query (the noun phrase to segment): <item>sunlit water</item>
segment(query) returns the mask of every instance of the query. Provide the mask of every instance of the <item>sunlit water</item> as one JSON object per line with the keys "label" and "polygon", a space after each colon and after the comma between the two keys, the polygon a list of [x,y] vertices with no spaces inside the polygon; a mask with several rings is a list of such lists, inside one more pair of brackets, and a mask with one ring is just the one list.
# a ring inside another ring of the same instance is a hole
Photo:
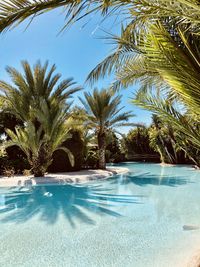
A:
{"label": "sunlit water", "polygon": [[0,188],[0,266],[35,267],[105,267],[146,267],[172,267],[183,266],[190,257],[194,249],[200,247],[200,230],[187,230],[187,226],[200,227],[200,172],[186,166],[168,167],[162,167],[157,164],[140,164],[133,163],[120,165],[129,168],[130,172],[124,176],[113,177],[108,180],[87,183],[80,185],[70,185],[58,186],[52,185],[21,188]]}

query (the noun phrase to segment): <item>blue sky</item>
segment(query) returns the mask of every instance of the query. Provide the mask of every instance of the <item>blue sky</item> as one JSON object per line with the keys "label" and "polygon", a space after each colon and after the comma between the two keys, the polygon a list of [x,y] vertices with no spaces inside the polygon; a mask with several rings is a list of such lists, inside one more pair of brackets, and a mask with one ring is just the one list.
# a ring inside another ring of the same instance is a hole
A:
{"label": "blue sky", "polygon": [[[103,37],[105,34],[102,30],[102,28],[112,33],[117,33],[120,29],[120,24],[113,18],[100,23],[102,19],[98,14],[72,26],[68,29],[60,34],[58,34],[64,23],[64,14],[61,13],[61,10],[57,9],[35,19],[30,26],[26,30],[27,21],[19,26],[7,32],[0,36],[0,79],[3,80],[10,81],[5,70],[5,66],[9,65],[21,70],[20,61],[23,60],[28,60],[30,64],[34,64],[39,58],[42,62],[49,60],[50,64],[56,64],[58,73],[61,73],[63,78],[73,77],[78,84],[83,85],[88,73],[103,59],[112,51],[113,46],[106,41]],[[123,95],[122,105],[125,106],[125,110],[129,111],[131,110],[137,116],[131,120],[134,122],[141,122],[149,125],[151,117],[149,113],[134,106],[130,103],[130,99],[137,86],[134,86],[119,93]],[[110,77],[100,82],[96,85],[99,88],[108,86],[114,77]],[[87,91],[93,89],[87,85],[83,89]],[[76,94],[74,103],[78,103],[78,97]],[[77,94],[82,95],[83,91]],[[83,25],[88,21],[87,25]],[[128,129],[122,131],[127,132]]]}

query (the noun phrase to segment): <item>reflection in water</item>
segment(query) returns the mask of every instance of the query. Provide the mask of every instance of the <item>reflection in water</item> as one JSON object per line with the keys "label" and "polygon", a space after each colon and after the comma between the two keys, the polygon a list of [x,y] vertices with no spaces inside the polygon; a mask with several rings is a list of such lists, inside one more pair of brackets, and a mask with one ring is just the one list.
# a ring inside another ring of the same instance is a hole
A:
{"label": "reflection in water", "polygon": [[[78,221],[90,224],[95,224],[95,215],[100,216],[107,215],[116,217],[121,215],[119,212],[120,206],[135,203],[147,203],[149,199],[153,200],[154,206],[157,211],[158,218],[161,218],[166,211],[169,214],[165,216],[174,216],[178,217],[184,207],[184,203],[177,203],[177,197],[179,194],[178,188],[174,191],[168,191],[164,194],[160,193],[161,188],[173,187],[181,187],[184,185],[193,183],[189,176],[187,178],[175,175],[174,168],[160,168],[156,175],[152,171],[140,173],[131,171],[127,174],[116,177],[112,177],[104,182],[81,185],[75,185],[71,184],[65,185],[60,185],[32,186],[27,183],[27,187],[15,188],[10,189],[8,193],[0,194],[0,212],[2,222],[24,222],[39,214],[41,220],[51,224],[55,223],[61,213],[67,219],[71,226],[75,227],[75,222]],[[193,208],[199,212],[199,206],[195,205]],[[176,206],[178,208],[174,215],[174,209],[170,208]],[[143,207],[141,205],[141,214]],[[145,186],[145,191],[142,190]]]}
{"label": "reflection in water", "polygon": [[72,185],[49,186],[37,186],[29,188],[14,189],[14,190],[4,196],[4,208],[0,210],[0,213],[5,215],[2,221],[6,222],[10,221],[15,222],[24,222],[39,214],[41,219],[42,220],[52,224],[56,222],[60,214],[63,214],[65,217],[74,228],[75,225],[75,220],[90,224],[95,224],[94,220],[89,216],[89,212],[95,213],[101,215],[119,216],[121,215],[112,209],[115,205],[117,203],[125,204],[138,203],[137,198],[132,195],[121,195],[109,194],[109,189],[105,189],[98,185]]}
{"label": "reflection in water", "polygon": [[178,177],[167,175],[161,174],[163,175],[159,175],[148,173],[143,173],[139,174],[131,173],[131,172],[126,175],[123,176],[123,179],[117,180],[113,178],[113,183],[119,183],[120,180],[120,184],[135,184],[141,186],[152,185],[163,186],[161,185],[173,187],[177,186],[184,185],[190,182],[187,178],[182,177]]}

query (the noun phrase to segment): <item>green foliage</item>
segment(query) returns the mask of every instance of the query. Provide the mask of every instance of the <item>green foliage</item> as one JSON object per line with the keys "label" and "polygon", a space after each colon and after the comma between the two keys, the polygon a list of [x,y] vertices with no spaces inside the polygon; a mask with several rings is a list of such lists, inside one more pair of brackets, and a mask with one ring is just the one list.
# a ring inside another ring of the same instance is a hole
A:
{"label": "green foliage", "polygon": [[149,130],[150,145],[154,150],[160,154],[160,158],[162,163],[178,163],[176,162],[175,161],[175,156],[174,158],[171,152],[170,154],[169,148],[173,147],[170,145],[172,145],[170,141],[171,141],[168,135],[168,130],[166,127],[162,126],[158,127],[157,125],[153,125]]}
{"label": "green foliage", "polygon": [[67,26],[76,21],[80,20],[81,18],[99,10],[101,10],[102,14],[104,15],[108,12],[108,8],[111,6],[118,7],[125,4],[125,5],[130,3],[130,0],[124,1],[102,0],[95,0],[93,1],[87,0],[88,1],[80,0],[33,0],[35,1],[28,0],[13,0],[0,3],[0,30],[1,32],[22,22],[28,18],[34,18],[36,14],[37,16],[51,10],[55,8],[64,7],[64,11],[66,12],[66,16],[67,22],[64,26],[63,29]]}
{"label": "green foliage", "polygon": [[3,158],[7,156],[7,154],[5,149],[2,145],[2,147],[0,147],[0,158]]}
{"label": "green foliage", "polygon": [[137,128],[130,131],[127,136],[125,141],[128,148],[129,153],[132,152],[138,154],[149,154],[153,153],[149,143],[150,143],[149,136],[148,128],[144,127],[137,127]]}
{"label": "green foliage", "polygon": [[6,132],[10,139],[5,144],[6,147],[17,146],[24,152],[35,176],[43,176],[51,163],[53,153],[57,150],[61,150],[67,153],[71,164],[74,165],[74,157],[68,148],[61,145],[70,137],[69,131],[70,129],[70,125],[67,121],[69,115],[68,110],[71,104],[66,101],[72,94],[80,89],[80,87],[72,87],[74,84],[71,79],[62,81],[58,86],[57,83],[60,78],[59,74],[54,75],[55,66],[51,67],[48,72],[48,62],[43,67],[39,62],[34,66],[33,71],[27,62],[22,62],[24,72],[24,76],[16,70],[10,67],[6,69],[11,76],[14,86],[2,81],[0,82],[1,86],[1,90],[5,99],[5,103],[4,108],[16,117],[20,119],[23,123],[22,127],[17,127],[13,130],[7,129]]}
{"label": "green foliage", "polygon": [[[145,93],[145,97],[138,96],[136,100],[133,101],[144,108],[152,111],[159,115],[163,122],[166,126],[167,134],[171,128],[176,134],[176,144],[179,148],[179,150],[184,150],[189,158],[191,151],[195,152],[200,150],[200,130],[198,124],[198,117],[194,116],[194,113],[190,114],[187,110],[183,112],[178,111],[173,104],[161,99],[161,98],[149,96]],[[186,149],[184,144],[187,144],[190,148]],[[200,161],[196,164],[199,165]]]}
{"label": "green foliage", "polygon": [[18,119],[12,114],[8,112],[4,112],[3,109],[0,113],[0,135],[6,135],[6,129],[14,130],[16,126],[24,125],[22,121]]}
{"label": "green foliage", "polygon": [[114,91],[107,89],[103,89],[99,91],[95,88],[92,94],[88,93],[85,92],[84,95],[85,99],[80,98],[80,100],[84,106],[88,120],[86,123],[86,127],[88,122],[91,128],[95,129],[100,133],[108,130],[109,129],[113,129],[117,127],[132,125],[127,120],[133,116],[132,112],[121,112],[122,108],[119,107],[121,103],[121,95],[116,96]]}
{"label": "green foliage", "polygon": [[[168,121],[164,120],[162,116],[154,115],[152,117],[152,123],[150,127],[140,127],[131,130],[127,135],[123,137],[122,142],[122,149],[126,155],[126,159],[133,160],[158,161],[160,156],[160,161],[164,163],[176,164],[183,163],[194,163],[195,165],[199,165],[200,154],[198,149],[194,145],[186,136],[184,132],[177,131],[177,129],[174,125],[169,123]],[[196,129],[198,127],[196,124]],[[192,126],[195,128],[195,125]]]}
{"label": "green foliage", "polygon": [[18,174],[22,173],[24,169],[26,169],[30,168],[30,166],[25,155],[24,154],[17,146],[10,147],[6,149],[5,150],[4,146],[3,144],[0,150],[0,175],[2,175],[4,170],[7,169],[14,169],[14,171],[17,175]]}
{"label": "green foliage", "polygon": [[84,164],[86,166],[84,167],[91,168],[98,168],[98,165],[99,159],[97,151],[95,150],[90,149],[88,152],[87,157]]}
{"label": "green foliage", "polygon": [[200,12],[199,2],[195,0],[179,0],[175,1],[167,0],[133,0],[135,1],[127,0],[95,0],[91,1],[77,0],[37,0],[33,1],[29,0],[11,0],[9,1],[3,1],[0,5],[0,30],[3,31],[20,23],[28,18],[34,18],[42,14],[55,8],[64,7],[64,11],[66,12],[66,16],[67,22],[64,28],[74,22],[78,21],[84,17],[89,15],[93,12],[101,11],[102,15],[113,14],[118,14],[119,10],[123,10],[123,13],[127,14],[128,19],[133,16],[133,22],[143,26],[148,20],[162,19],[166,17],[171,17],[171,20],[175,19],[179,21],[182,25],[189,24],[194,32],[197,32],[199,28],[200,18],[199,14]]}
{"label": "green foliage", "polygon": [[69,132],[71,136],[71,137],[66,140],[62,145],[64,147],[68,149],[72,154],[74,158],[74,164],[72,165],[69,160],[68,156],[64,151],[60,150],[54,152],[53,155],[53,159],[52,163],[48,169],[49,171],[54,172],[59,172],[76,171],[80,170],[82,168],[84,157],[84,144],[82,136],[82,131],[81,131],[77,129],[73,129]]}
{"label": "green foliage", "polygon": [[[176,149],[184,150],[189,158],[192,150],[192,155],[196,155],[196,151],[200,150],[200,134],[198,124],[200,112],[200,107],[199,74],[200,70],[199,31],[199,20],[196,12],[200,9],[196,1],[192,1],[192,4],[187,1],[169,1],[167,6],[160,5],[166,1],[156,1],[156,5],[151,1],[140,1],[140,4],[135,1],[131,13],[136,15],[136,18],[129,23],[126,27],[122,27],[121,37],[115,36],[112,38],[117,44],[116,50],[96,67],[90,74],[87,79],[93,83],[107,74],[114,72],[116,77],[113,88],[117,89],[129,86],[136,82],[140,84],[141,88],[134,98],[133,103],[141,107],[149,110],[159,115],[168,125],[172,125],[178,136],[182,137],[185,144],[188,138],[191,149],[184,149],[183,143],[177,141],[176,146],[169,141],[171,148],[174,152],[169,152],[165,143],[162,137],[167,134],[164,129],[160,130],[158,134],[158,128],[151,130],[151,137],[155,139],[157,144],[160,143],[157,147],[163,161],[173,162],[177,161],[177,156]],[[152,10],[156,11],[152,20]],[[177,110],[181,106],[183,111]],[[134,9],[136,5],[138,10]],[[194,13],[190,13],[193,9]]]}
{"label": "green foliage", "polygon": [[123,161],[123,156],[120,147],[120,142],[116,135],[113,131],[109,131],[106,137],[106,162],[118,162]]}
{"label": "green foliage", "polygon": [[[180,131],[172,124],[171,124],[161,116],[153,115],[153,121],[152,125],[149,130],[150,142],[151,147],[160,154],[161,161],[167,163],[185,163],[189,162],[188,159],[192,161],[197,165],[199,165],[198,160],[198,150],[195,148],[193,142],[192,144],[183,132],[182,135]],[[195,152],[195,155],[190,153],[191,151]],[[187,121],[185,117],[185,123]]]}

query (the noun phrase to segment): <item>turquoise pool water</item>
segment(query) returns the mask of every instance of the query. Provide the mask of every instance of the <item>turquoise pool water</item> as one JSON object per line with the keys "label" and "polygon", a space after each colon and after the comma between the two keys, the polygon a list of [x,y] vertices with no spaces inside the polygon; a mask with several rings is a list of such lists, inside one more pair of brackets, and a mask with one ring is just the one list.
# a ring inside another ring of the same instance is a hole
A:
{"label": "turquoise pool water", "polygon": [[104,267],[145,267],[183,267],[196,248],[200,248],[200,230],[187,230],[187,224],[200,228],[200,172],[186,166],[168,167],[162,167],[157,164],[126,163],[120,165],[129,168],[129,173],[105,180],[77,185],[63,185],[58,186],[52,185],[21,188],[0,188],[0,266],[9,267],[13,266],[22,267]]}

